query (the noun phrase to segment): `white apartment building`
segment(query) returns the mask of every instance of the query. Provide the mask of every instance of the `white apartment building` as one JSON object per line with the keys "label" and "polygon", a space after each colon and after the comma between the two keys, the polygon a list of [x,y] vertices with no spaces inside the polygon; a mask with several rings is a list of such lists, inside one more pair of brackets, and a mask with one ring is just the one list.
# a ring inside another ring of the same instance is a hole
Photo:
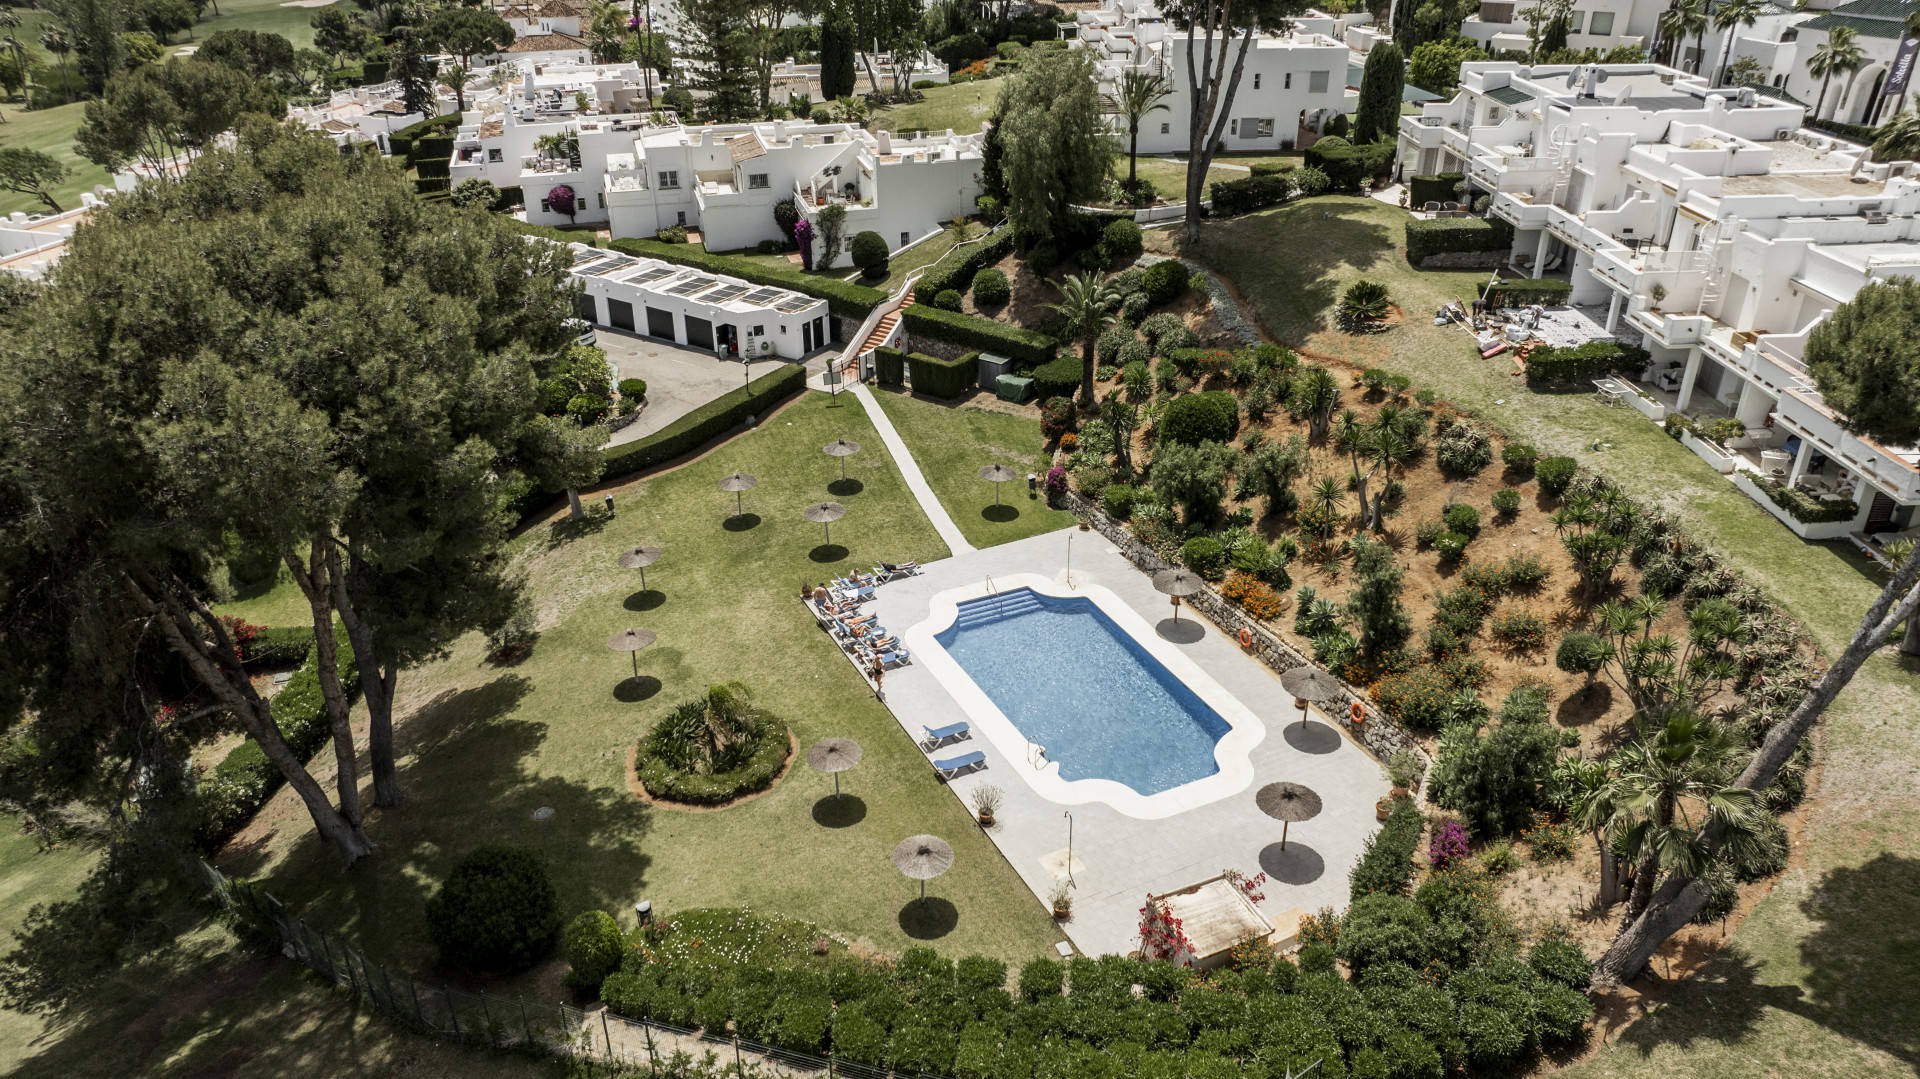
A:
{"label": "white apartment building", "polygon": [[[1407,171],[1464,171],[1475,188],[1492,194],[1492,212],[1515,227],[1510,270],[1534,278],[1560,267],[1578,304],[1606,308],[1605,330],[1641,338],[1652,356],[1643,378],[1650,395],[1627,402],[1656,419],[1670,409],[1736,418],[1749,434],[1729,442],[1730,456],[1688,435],[1687,443],[1801,536],[1820,540],[1912,528],[1920,501],[1920,452],[1853,436],[1820,397],[1802,359],[1811,328],[1871,280],[1920,275],[1920,182],[1911,163],[1863,164],[1863,148],[1800,129],[1806,108],[1744,90],[1708,90],[1704,80],[1647,65],[1589,69],[1472,62],[1454,99],[1402,118],[1400,152]],[[1779,481],[1847,494],[1859,504],[1851,522],[1799,523],[1762,494],[1751,479],[1772,473]]]}
{"label": "white apartment building", "polygon": [[760,359],[800,360],[831,338],[827,301],[779,288],[762,286],[653,259],[635,257],[571,243],[574,260],[571,274],[584,288],[577,301],[579,315],[589,322],[729,355]]}
{"label": "white apartment building", "polygon": [[[1312,25],[1345,34],[1343,19],[1311,12],[1286,33],[1258,35],[1248,53],[1223,140],[1227,151],[1291,149],[1310,145],[1334,116],[1354,111],[1359,94],[1345,85],[1354,54],[1343,40],[1301,25]],[[1139,133],[1139,150],[1145,154],[1188,150],[1191,103],[1187,72],[1189,35],[1177,29],[1150,0],[1105,0],[1103,8],[1077,13],[1073,47],[1095,50],[1103,99],[1114,102],[1119,80],[1131,69],[1163,77],[1173,92],[1164,101],[1168,108],[1145,117]],[[1193,63],[1202,61],[1204,41],[1194,42]],[[1223,42],[1237,53],[1240,39],[1237,35]],[[1215,58],[1224,39],[1214,40]],[[1124,121],[1115,114],[1115,123],[1124,131]]]}
{"label": "white apartment building", "polygon": [[[1574,50],[1598,49],[1603,53],[1621,45],[1650,47],[1655,39],[1659,15],[1668,8],[1668,0],[1576,0],[1569,21],[1568,47]],[[1524,13],[1537,4],[1524,0],[1483,0],[1477,13],[1468,16],[1460,25],[1460,33],[1492,50],[1531,50],[1530,26]],[[1715,37],[1710,30],[1709,42]]]}
{"label": "white apartment building", "polygon": [[[64,254],[76,227],[84,222],[101,202],[94,193],[82,193],[80,206],[60,213],[33,214],[17,211],[0,220],[0,270],[30,280],[43,280]],[[102,185],[95,190],[104,195],[105,189]]]}
{"label": "white apartment building", "polygon": [[516,33],[515,43],[498,53],[476,58],[475,69],[482,69],[506,62],[588,64],[593,58],[584,34],[591,10],[585,0],[511,0],[507,4],[495,6],[494,10]]}
{"label": "white apartment building", "polygon": [[[1896,100],[1884,93],[1903,35],[1904,20],[1916,9],[1911,0],[1853,0],[1827,11],[1789,12],[1742,29],[1733,46],[1734,57],[1749,56],[1761,63],[1766,72],[1765,82],[1814,110],[1819,118],[1848,123],[1873,124],[1891,117]],[[1808,67],[1819,48],[1828,42],[1832,29],[1849,27],[1867,62],[1857,73],[1836,75],[1826,81],[1813,75]]]}

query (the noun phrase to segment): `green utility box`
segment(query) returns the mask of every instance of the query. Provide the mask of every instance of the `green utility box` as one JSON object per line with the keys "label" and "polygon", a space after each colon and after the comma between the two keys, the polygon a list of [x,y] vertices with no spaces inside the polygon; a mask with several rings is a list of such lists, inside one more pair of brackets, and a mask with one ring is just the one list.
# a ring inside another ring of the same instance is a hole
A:
{"label": "green utility box", "polygon": [[1017,403],[1026,401],[1032,395],[1032,379],[1008,374],[1000,374],[995,381],[996,394],[999,399]]}

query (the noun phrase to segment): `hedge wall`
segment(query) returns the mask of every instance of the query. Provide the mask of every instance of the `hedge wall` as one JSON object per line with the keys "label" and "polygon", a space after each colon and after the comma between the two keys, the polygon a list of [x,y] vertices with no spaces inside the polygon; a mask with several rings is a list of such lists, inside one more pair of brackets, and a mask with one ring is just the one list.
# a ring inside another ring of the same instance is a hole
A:
{"label": "hedge wall", "polygon": [[1374,177],[1387,175],[1397,146],[1390,141],[1362,146],[1340,146],[1325,148],[1316,145],[1305,150],[1305,163],[1319,168],[1327,174],[1332,188],[1336,190],[1358,189],[1363,182]]}
{"label": "hedge wall", "polygon": [[1858,504],[1850,500],[1830,501],[1816,498],[1804,492],[1780,484],[1764,476],[1749,475],[1749,479],[1776,504],[1796,520],[1805,523],[1851,522],[1858,513]]}
{"label": "hedge wall", "polygon": [[1395,799],[1386,822],[1380,831],[1366,841],[1361,859],[1350,872],[1350,902],[1376,891],[1396,895],[1404,894],[1414,872],[1413,858],[1423,827],[1423,817],[1413,798]]}
{"label": "hedge wall", "polygon": [[915,352],[907,354],[906,359],[913,392],[946,399],[962,396],[974,387],[977,381],[978,352],[971,352],[953,360],[945,360]]}
{"label": "hedge wall", "polygon": [[1444,173],[1412,177],[1409,183],[1409,207],[1419,210],[1428,201],[1446,202],[1458,200],[1456,185],[1465,178],[1464,173]]}
{"label": "hedge wall", "polygon": [[826,300],[835,314],[862,320],[888,296],[883,291],[834,279],[766,266],[725,256],[712,255],[690,245],[669,244],[655,240],[619,239],[609,244],[613,249],[641,257],[647,257],[730,276],[758,285],[784,288]]}
{"label": "hedge wall", "polygon": [[979,269],[997,262],[1013,251],[1015,244],[1014,229],[1003,227],[985,239],[961,250],[959,258],[949,255],[925,271],[915,285],[916,302],[927,303],[942,290],[950,288],[963,293],[970,287],[973,277]]}
{"label": "hedge wall", "polygon": [[1537,303],[1550,306],[1565,305],[1569,300],[1572,289],[1571,282],[1550,278],[1507,281],[1493,287],[1488,293],[1489,305],[1495,307],[1519,307]]}
{"label": "hedge wall", "polygon": [[246,663],[262,668],[280,668],[294,666],[302,662],[312,648],[314,636],[311,626],[264,627],[245,648],[243,657]]}
{"label": "hedge wall", "polygon": [[421,156],[416,163],[416,175],[421,178],[450,178],[450,158],[429,157]]}
{"label": "hedge wall", "polygon": [[886,386],[898,386],[903,383],[905,372],[905,354],[901,350],[885,346],[875,348],[875,359],[876,377],[879,384]]}
{"label": "hedge wall", "polygon": [[772,407],[804,389],[807,373],[802,365],[788,363],[752,382],[750,386],[731,391],[691,412],[658,431],[608,452],[601,479],[616,478],[681,456],[744,422],[748,415],[764,416]]}
{"label": "hedge wall", "polygon": [[918,334],[967,348],[1002,355],[1025,364],[1040,365],[1053,357],[1056,348],[1052,339],[1042,334],[990,320],[934,308],[929,305],[917,303],[904,309],[903,323],[910,334]]}
{"label": "hedge wall", "polygon": [[[691,805],[718,805],[765,789],[780,775],[791,753],[792,743],[787,724],[773,716],[761,714],[762,732],[748,760],[738,768],[726,772],[703,774],[678,770],[657,756],[645,756],[636,763],[637,777],[650,795],[664,800]],[[643,753],[648,743],[643,739],[641,744]]]}
{"label": "hedge wall", "polygon": [[450,189],[450,180],[444,176],[435,178],[421,178],[414,181],[416,194],[423,195],[447,193]]}
{"label": "hedge wall", "polygon": [[1591,342],[1574,348],[1544,348],[1535,350],[1526,360],[1526,382],[1534,388],[1559,384],[1577,384],[1621,370],[1637,372],[1645,367],[1650,355],[1645,349],[1623,345],[1617,342]]}
{"label": "hedge wall", "polygon": [[[410,167],[414,162],[415,140],[448,129],[457,130],[461,117],[461,113],[453,113],[443,116],[425,120],[388,135],[389,156],[404,158]],[[449,157],[452,150],[449,145]]]}
{"label": "hedge wall", "polygon": [[1513,227],[1499,218],[1462,217],[1427,220],[1409,219],[1406,225],[1407,259],[1415,266],[1429,256],[1451,252],[1506,251],[1511,249],[1513,241]]}
{"label": "hedge wall", "polygon": [[1043,402],[1058,396],[1071,397],[1079,391],[1084,372],[1084,359],[1068,352],[1034,369],[1030,376],[1034,382],[1033,389],[1038,400]]}
{"label": "hedge wall", "polygon": [[1246,179],[1213,182],[1209,186],[1213,214],[1229,216],[1245,213],[1286,201],[1293,191],[1293,184],[1287,177],[1276,175],[1254,175]]}

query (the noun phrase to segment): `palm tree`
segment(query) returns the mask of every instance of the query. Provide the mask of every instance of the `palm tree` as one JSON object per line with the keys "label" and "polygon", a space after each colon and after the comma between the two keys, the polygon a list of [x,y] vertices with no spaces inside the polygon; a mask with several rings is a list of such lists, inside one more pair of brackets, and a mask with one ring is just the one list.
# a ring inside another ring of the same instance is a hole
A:
{"label": "palm tree", "polygon": [[1673,66],[1680,67],[1680,50],[1687,36],[1703,33],[1709,22],[1705,0],[1677,0],[1659,17],[1658,32],[1663,41],[1668,43],[1671,54],[1669,58]]}
{"label": "palm tree", "polygon": [[1628,857],[1637,862],[1627,917],[1637,916],[1651,897],[1656,877],[1663,872],[1699,873],[1706,868],[1711,851],[1700,839],[1701,826],[1712,820],[1720,824],[1733,843],[1751,842],[1758,829],[1760,805],[1753,791],[1731,785],[1742,750],[1739,741],[1720,725],[1689,710],[1675,711],[1648,737],[1617,754],[1615,776],[1595,793],[1582,823],[1602,823],[1605,833],[1623,840]]}
{"label": "palm tree", "polygon": [[1054,287],[1062,294],[1062,302],[1041,305],[1066,316],[1069,334],[1081,338],[1083,346],[1083,373],[1081,389],[1082,404],[1090,408],[1094,403],[1094,380],[1096,368],[1096,342],[1101,332],[1118,320],[1113,310],[1120,298],[1119,292],[1108,282],[1104,272],[1093,271],[1085,274],[1071,275]]}
{"label": "palm tree", "polygon": [[57,27],[49,27],[40,34],[39,42],[46,51],[56,56],[60,68],[63,97],[69,103],[73,100],[70,87],[66,79],[67,57],[73,51],[72,45],[65,32]]}
{"label": "palm tree", "polygon": [[1407,459],[1414,451],[1414,444],[1405,437],[1400,424],[1389,418],[1384,418],[1369,431],[1366,442],[1366,451],[1376,470],[1382,473],[1380,486],[1373,497],[1370,513],[1366,504],[1365,481],[1363,477],[1361,493],[1362,512],[1369,516],[1368,526],[1377,529],[1382,528],[1384,502],[1391,484],[1393,468]]}
{"label": "palm tree", "polygon": [[759,732],[759,721],[750,706],[750,694],[744,683],[736,682],[708,686],[702,725],[696,733],[696,739],[710,767],[722,760],[727,750],[752,740]]}
{"label": "palm tree", "polygon": [[1331,478],[1324,478],[1316,481],[1309,491],[1309,504],[1326,512],[1328,516],[1326,525],[1322,532],[1322,540],[1330,538],[1334,517],[1344,505],[1346,496],[1343,486],[1337,481]]}
{"label": "palm tree", "polygon": [[1704,34],[1710,23],[1709,8],[1709,0],[1683,0],[1680,6],[1682,23],[1684,28],[1683,35],[1690,32],[1696,36],[1696,54],[1693,73],[1698,74],[1704,59]]}
{"label": "palm tree", "polygon": [[1342,411],[1335,422],[1334,439],[1337,447],[1347,449],[1350,454],[1353,475],[1358,477],[1361,450],[1367,428],[1361,421],[1358,413],[1350,408]]}
{"label": "palm tree", "polygon": [[592,6],[591,18],[586,36],[593,58],[597,63],[612,62],[620,58],[627,33],[627,16],[614,4],[596,1]]}
{"label": "palm tree", "polygon": [[1116,97],[1119,112],[1127,121],[1129,137],[1129,172],[1127,182],[1129,189],[1135,184],[1137,177],[1136,166],[1138,129],[1144,117],[1155,111],[1170,111],[1163,99],[1170,95],[1172,87],[1160,76],[1130,69],[1122,77],[1118,85]]}
{"label": "palm tree", "polygon": [[1324,369],[1316,366],[1307,368],[1296,381],[1291,397],[1291,406],[1297,414],[1305,414],[1309,421],[1309,438],[1316,441],[1326,437],[1333,410],[1340,402],[1341,390],[1338,382]]}
{"label": "palm tree", "polygon": [[1856,73],[1864,66],[1866,58],[1863,48],[1857,44],[1855,31],[1849,27],[1839,26],[1829,30],[1828,40],[1816,48],[1808,64],[1809,73],[1822,78],[1821,91],[1816,103],[1814,118],[1820,118],[1831,77],[1837,73]]}
{"label": "palm tree", "polygon": [[458,111],[464,112],[464,86],[468,80],[469,72],[466,67],[455,64],[447,67],[439,72],[436,81],[438,86],[456,91]]}
{"label": "palm tree", "polygon": [[1912,160],[1920,157],[1920,115],[1913,111],[1906,111],[1897,114],[1879,129],[1878,136],[1872,146],[1872,156],[1877,161]]}
{"label": "palm tree", "polygon": [[1731,62],[1731,50],[1735,35],[1734,31],[1737,26],[1752,27],[1763,12],[1762,0],[1722,0],[1712,16],[1713,26],[1725,33],[1725,41],[1719,70],[1714,79],[1716,85],[1724,76],[1727,64]]}

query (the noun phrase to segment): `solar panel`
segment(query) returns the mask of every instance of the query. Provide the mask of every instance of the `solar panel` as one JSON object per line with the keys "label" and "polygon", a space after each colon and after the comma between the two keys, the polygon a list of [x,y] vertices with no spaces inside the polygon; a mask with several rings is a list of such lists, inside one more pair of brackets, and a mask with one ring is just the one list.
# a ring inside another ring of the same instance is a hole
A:
{"label": "solar panel", "polygon": [[688,296],[712,286],[716,283],[716,279],[711,277],[695,277],[668,290],[669,294],[680,296]]}
{"label": "solar panel", "polygon": [[744,294],[749,290],[749,286],[741,285],[725,285],[699,298],[704,302],[715,304],[721,304],[729,302]]}
{"label": "solar panel", "polygon": [[647,284],[672,275],[677,272],[676,268],[669,266],[655,266],[639,271],[622,279],[633,284]]}
{"label": "solar panel", "polygon": [[765,306],[784,294],[783,290],[775,288],[763,288],[745,297],[742,302],[754,306]]}
{"label": "solar panel", "polygon": [[613,256],[606,261],[581,271],[587,275],[602,276],[633,266],[638,260],[622,256]]}
{"label": "solar panel", "polygon": [[795,295],[779,304],[777,310],[782,313],[793,313],[811,306],[817,301],[810,297]]}
{"label": "solar panel", "polygon": [[606,256],[605,252],[589,248],[574,250],[574,265],[578,266]]}

